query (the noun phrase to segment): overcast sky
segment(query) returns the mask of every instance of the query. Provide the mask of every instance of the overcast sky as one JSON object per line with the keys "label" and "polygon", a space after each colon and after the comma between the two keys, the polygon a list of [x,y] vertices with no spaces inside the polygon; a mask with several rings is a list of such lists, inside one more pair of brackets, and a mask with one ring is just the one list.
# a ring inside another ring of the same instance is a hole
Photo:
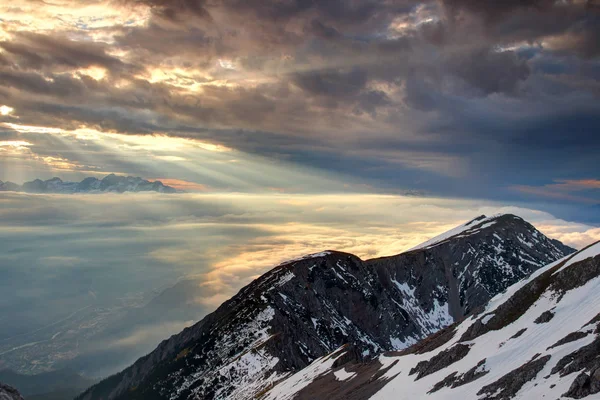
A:
{"label": "overcast sky", "polygon": [[600,100],[600,9],[595,1],[510,0],[446,0],[419,2],[404,0],[176,0],[54,1],[16,0],[0,4],[0,179],[20,182],[38,177],[72,179],[116,173],[163,179],[192,190],[215,191],[310,193],[420,193],[428,196],[495,200],[508,204],[527,201],[565,219],[589,223],[600,223]]}

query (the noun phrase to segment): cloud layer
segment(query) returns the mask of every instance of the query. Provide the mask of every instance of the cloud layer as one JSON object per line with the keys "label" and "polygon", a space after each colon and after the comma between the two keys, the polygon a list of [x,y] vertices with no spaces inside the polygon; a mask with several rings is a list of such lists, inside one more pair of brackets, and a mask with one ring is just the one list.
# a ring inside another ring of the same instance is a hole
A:
{"label": "cloud layer", "polygon": [[95,376],[111,374],[154,348],[160,341],[211,311],[253,279],[285,260],[309,253],[330,249],[352,252],[365,259],[398,253],[479,215],[501,212],[515,213],[532,222],[548,235],[580,248],[600,238],[600,228],[558,219],[547,213],[524,207],[506,207],[494,202],[380,195],[352,194],[330,195],[209,193],[172,195],[137,193],[90,195],[38,195],[2,192],[0,196],[0,314],[3,318],[0,333],[0,365],[35,373],[65,365]]}

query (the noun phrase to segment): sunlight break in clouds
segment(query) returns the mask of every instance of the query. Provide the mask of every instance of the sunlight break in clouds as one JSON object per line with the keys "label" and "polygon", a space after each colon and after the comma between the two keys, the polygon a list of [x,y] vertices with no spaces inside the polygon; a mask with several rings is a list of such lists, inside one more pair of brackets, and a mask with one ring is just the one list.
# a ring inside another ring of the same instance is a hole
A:
{"label": "sunlight break in clouds", "polygon": [[14,111],[15,110],[11,107],[5,105],[1,105],[3,106],[0,106],[0,115],[5,116],[7,116],[13,113]]}

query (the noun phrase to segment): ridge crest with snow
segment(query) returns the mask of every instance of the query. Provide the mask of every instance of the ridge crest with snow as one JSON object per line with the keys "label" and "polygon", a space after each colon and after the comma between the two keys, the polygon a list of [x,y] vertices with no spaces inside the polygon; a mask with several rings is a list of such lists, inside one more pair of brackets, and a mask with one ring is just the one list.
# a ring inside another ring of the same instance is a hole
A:
{"label": "ridge crest with snow", "polygon": [[[337,370],[332,379],[345,383],[356,382],[361,375],[351,368],[341,371],[335,367],[348,361],[382,363],[379,354],[385,351],[402,350],[457,321],[514,283],[547,264],[563,257],[567,248],[560,248],[529,224],[515,216],[495,216],[494,223],[469,235],[455,235],[437,245],[392,256],[364,261],[352,254],[328,251],[285,262],[260,277],[195,325],[161,343],[155,351],[140,359],[131,367],[89,389],[78,399],[145,399],[230,399],[241,400],[259,398],[277,383],[289,379],[319,360]],[[383,375],[386,365],[380,368],[368,367]],[[476,221],[469,229],[481,225],[483,221]]]}

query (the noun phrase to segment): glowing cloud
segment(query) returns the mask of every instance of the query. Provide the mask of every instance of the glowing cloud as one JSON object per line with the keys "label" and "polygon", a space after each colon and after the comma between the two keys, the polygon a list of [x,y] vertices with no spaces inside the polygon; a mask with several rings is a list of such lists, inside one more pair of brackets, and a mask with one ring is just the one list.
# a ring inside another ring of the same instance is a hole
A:
{"label": "glowing cloud", "polygon": [[14,108],[5,105],[1,105],[3,106],[0,106],[0,115],[5,116],[12,114],[14,112]]}

